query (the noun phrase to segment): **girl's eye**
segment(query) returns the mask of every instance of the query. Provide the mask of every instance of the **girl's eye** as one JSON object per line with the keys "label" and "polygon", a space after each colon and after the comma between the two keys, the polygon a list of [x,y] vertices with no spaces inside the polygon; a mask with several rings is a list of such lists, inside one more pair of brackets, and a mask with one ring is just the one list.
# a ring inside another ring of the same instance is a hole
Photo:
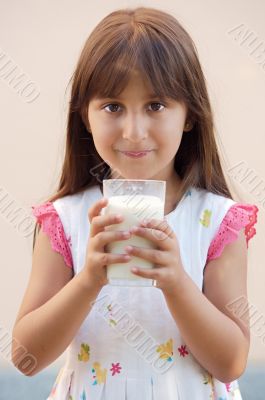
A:
{"label": "girl's eye", "polygon": [[[164,107],[166,107],[164,105],[158,102],[154,102],[156,103],[151,103],[151,105],[158,105]],[[161,111],[161,109],[156,109],[158,110],[151,110],[154,111]]]}
{"label": "girl's eye", "polygon": [[[119,105],[115,103],[110,103],[112,104],[109,104],[102,108],[107,109],[105,108],[110,107],[110,111],[107,111],[111,113],[116,113],[117,109],[116,107],[119,107]],[[157,105],[160,106],[165,107],[162,103],[156,102],[152,102],[154,103],[150,103],[150,105],[156,105],[155,109],[151,110],[152,111],[161,111],[161,109],[157,109]]]}
{"label": "girl's eye", "polygon": [[[108,107],[112,108],[112,110],[110,111],[110,113],[114,113],[112,112],[114,107],[115,108],[115,107],[119,107],[119,105],[117,104],[112,103],[112,104],[109,104],[102,108],[106,109]],[[115,106],[112,108],[112,106]],[[108,111],[109,112],[109,111]],[[115,112],[115,111],[114,112]]]}

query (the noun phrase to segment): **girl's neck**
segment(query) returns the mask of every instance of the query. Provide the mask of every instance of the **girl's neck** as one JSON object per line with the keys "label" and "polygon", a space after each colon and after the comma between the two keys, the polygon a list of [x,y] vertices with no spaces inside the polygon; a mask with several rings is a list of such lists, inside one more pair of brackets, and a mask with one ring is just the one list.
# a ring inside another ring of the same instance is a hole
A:
{"label": "girl's neck", "polygon": [[177,206],[182,197],[183,193],[180,192],[181,180],[178,175],[175,174],[173,178],[169,181],[167,183],[166,195],[165,202],[165,215],[166,215],[173,211]]}

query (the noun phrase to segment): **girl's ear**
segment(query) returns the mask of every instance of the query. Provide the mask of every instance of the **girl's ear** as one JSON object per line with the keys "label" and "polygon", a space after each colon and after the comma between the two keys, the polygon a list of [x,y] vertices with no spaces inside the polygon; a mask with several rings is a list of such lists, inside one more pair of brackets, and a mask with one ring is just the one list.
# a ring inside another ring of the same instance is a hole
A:
{"label": "girl's ear", "polygon": [[192,122],[190,121],[189,121],[185,124],[184,129],[184,131],[187,132],[191,130],[193,126]]}

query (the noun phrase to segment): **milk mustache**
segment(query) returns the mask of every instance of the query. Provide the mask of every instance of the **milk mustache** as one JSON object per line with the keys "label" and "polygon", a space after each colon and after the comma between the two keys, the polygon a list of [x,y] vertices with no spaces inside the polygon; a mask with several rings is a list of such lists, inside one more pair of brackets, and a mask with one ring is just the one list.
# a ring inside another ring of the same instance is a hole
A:
{"label": "milk mustache", "polygon": [[[144,219],[153,219],[163,220],[164,216],[164,202],[156,196],[141,194],[135,194],[133,195],[117,195],[109,197],[107,206],[102,210],[103,214],[123,214],[124,219],[121,223],[107,226],[104,230],[128,230]],[[129,262],[112,264],[107,266],[107,275],[108,279],[134,280],[135,281],[143,280],[143,278],[133,274],[130,270],[133,265],[137,265],[141,268],[152,268],[154,267],[153,263],[140,257],[132,256]],[[132,234],[130,239],[112,242],[106,246],[106,252],[110,253],[119,254],[126,253],[125,247],[129,245],[151,249],[156,249],[154,242],[145,238]]]}

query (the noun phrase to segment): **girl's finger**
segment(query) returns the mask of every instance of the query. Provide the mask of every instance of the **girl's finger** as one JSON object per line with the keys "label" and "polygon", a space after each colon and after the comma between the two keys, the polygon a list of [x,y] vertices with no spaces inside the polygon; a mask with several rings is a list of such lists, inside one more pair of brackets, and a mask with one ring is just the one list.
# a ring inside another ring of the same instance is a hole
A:
{"label": "girl's finger", "polygon": [[143,221],[139,223],[139,226],[155,229],[164,232],[169,238],[173,239],[175,236],[174,232],[165,219],[163,220],[151,219],[147,221],[143,220]]}
{"label": "girl's finger", "polygon": [[90,237],[94,237],[97,233],[101,232],[106,226],[114,224],[121,223],[124,219],[122,215],[119,219],[117,216],[118,215],[110,214],[105,215],[102,211],[107,205],[108,201],[108,199],[103,197],[95,203],[92,206],[89,210],[88,213],[89,220],[91,225],[90,228]]}
{"label": "girl's finger", "polygon": [[126,246],[124,250],[129,254],[133,256],[136,256],[152,262],[155,264],[160,265],[166,265],[168,264],[168,260],[166,260],[166,252],[158,250],[152,249],[148,249],[140,247],[130,246]]}
{"label": "girl's finger", "polygon": [[132,235],[130,232],[121,230],[119,231],[103,231],[98,233],[94,238],[95,245],[94,250],[98,251],[103,247],[113,242],[128,240]]}
{"label": "girl's finger", "polygon": [[169,250],[171,249],[171,245],[168,240],[169,240],[169,236],[165,233],[161,231],[154,229],[146,228],[137,226],[130,229],[130,232],[134,235],[143,237],[155,243],[156,247],[160,248],[164,250]]}
{"label": "girl's finger", "polygon": [[102,215],[94,217],[91,224],[90,232],[90,236],[92,237],[101,232],[110,225],[118,224],[122,222],[123,218],[122,216],[118,218],[119,217],[115,214],[109,214],[105,215]]}
{"label": "girl's finger", "polygon": [[103,253],[98,253],[97,256],[97,265],[106,266],[116,263],[125,263],[131,260],[131,256],[127,254],[121,254]]}
{"label": "girl's finger", "polygon": [[92,220],[94,217],[99,215],[102,208],[103,208],[107,205],[108,199],[106,198],[102,198],[93,204],[88,211],[88,215],[90,223],[92,222]]}
{"label": "girl's finger", "polygon": [[134,266],[131,268],[131,272],[138,276],[142,276],[141,277],[150,279],[159,280],[162,268],[147,269],[136,267],[138,266]]}

